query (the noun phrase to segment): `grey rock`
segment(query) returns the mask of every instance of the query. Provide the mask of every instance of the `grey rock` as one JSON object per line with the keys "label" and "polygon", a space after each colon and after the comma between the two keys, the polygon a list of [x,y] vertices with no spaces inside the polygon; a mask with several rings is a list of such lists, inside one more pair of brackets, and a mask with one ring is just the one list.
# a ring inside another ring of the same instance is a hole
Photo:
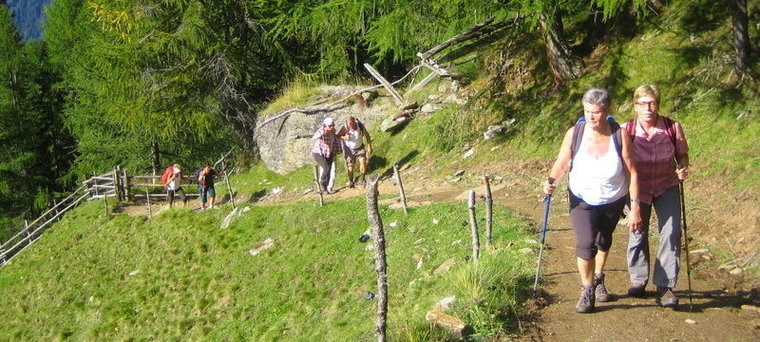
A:
{"label": "grey rock", "polygon": [[273,247],[274,245],[274,240],[271,238],[267,238],[267,239],[260,243],[255,245],[248,251],[251,256],[255,256],[259,254],[263,251]]}
{"label": "grey rock", "polygon": [[420,110],[420,111],[424,113],[432,113],[438,111],[442,109],[442,107],[436,104],[430,103],[426,103],[425,106],[424,104]]}
{"label": "grey rock", "polygon": [[450,89],[451,92],[458,92],[461,88],[461,83],[458,81],[456,80],[451,82]]}
{"label": "grey rock", "polygon": [[465,170],[459,170],[454,173],[453,177],[460,177],[464,175],[465,174]]}
{"label": "grey rock", "polygon": [[238,210],[236,207],[234,210],[223,219],[221,225],[221,229],[227,229],[231,223],[238,215]]}
{"label": "grey rock", "polygon": [[[308,115],[296,112],[273,121],[257,129],[255,134],[261,157],[267,168],[282,175],[306,165],[315,164],[310,152],[313,142],[310,138],[321,125],[324,118],[329,116],[334,118],[338,126],[342,125],[349,116],[356,115],[355,111],[350,105],[330,112]],[[375,126],[392,111],[398,111],[389,98],[377,98],[372,106],[363,111],[359,117],[370,130]],[[348,86],[324,86],[319,88],[324,97],[343,97],[359,89]],[[258,119],[262,122],[268,117],[262,116]],[[310,108],[308,104],[301,107]],[[318,108],[324,104],[313,106]]]}
{"label": "grey rock", "polygon": [[475,154],[475,150],[474,149],[470,149],[470,150],[466,152],[463,156],[464,159],[466,159],[470,157]]}

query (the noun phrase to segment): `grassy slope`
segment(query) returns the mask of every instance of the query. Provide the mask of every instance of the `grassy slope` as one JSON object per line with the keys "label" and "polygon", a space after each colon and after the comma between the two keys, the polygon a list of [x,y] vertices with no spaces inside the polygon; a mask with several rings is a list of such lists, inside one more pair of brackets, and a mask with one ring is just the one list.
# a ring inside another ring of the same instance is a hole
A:
{"label": "grassy slope", "polygon": [[[165,210],[152,220],[120,214],[104,218],[99,201],[75,210],[31,248],[0,271],[0,319],[8,323],[0,331],[0,340],[46,340],[71,338],[75,340],[129,339],[148,340],[267,340],[298,341],[333,340],[371,340],[376,302],[362,299],[364,291],[376,291],[371,253],[357,239],[367,228],[363,197],[338,203],[331,202],[321,209],[312,203],[275,206],[255,206],[224,231],[218,227],[228,208],[197,213],[185,209]],[[381,211],[386,225],[391,303],[389,332],[405,340],[432,340],[442,334],[423,323],[424,314],[436,301],[449,294],[458,295],[458,314],[476,325],[483,334],[500,330],[515,303],[511,297],[529,281],[529,258],[511,248],[485,255],[479,272],[465,265],[464,257],[469,254],[469,229],[460,224],[467,214],[464,204],[436,204],[412,210],[408,217],[383,207]],[[495,233],[498,247],[515,239],[518,247],[525,247],[525,221],[499,209]],[[247,253],[251,246],[271,236],[276,246],[254,258]],[[457,261],[451,272],[436,276],[430,271],[450,257]],[[425,256],[423,268],[416,270],[417,256]],[[466,305],[476,298],[482,301],[480,305]],[[397,227],[388,227],[389,222],[397,222]],[[436,225],[432,224],[433,217],[441,221]],[[267,173],[269,179],[278,177]]]}

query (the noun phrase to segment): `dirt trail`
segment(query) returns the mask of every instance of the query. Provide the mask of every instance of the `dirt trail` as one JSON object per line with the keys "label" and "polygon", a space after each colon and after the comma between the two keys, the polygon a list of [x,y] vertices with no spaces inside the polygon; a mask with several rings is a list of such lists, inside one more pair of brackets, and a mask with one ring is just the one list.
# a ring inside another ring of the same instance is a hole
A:
{"label": "dirt trail", "polygon": [[[760,341],[760,308],[760,295],[757,290],[733,292],[724,291],[720,283],[703,273],[692,272],[693,311],[689,312],[685,264],[682,270],[676,292],[682,304],[675,310],[659,308],[654,302],[653,287],[647,287],[649,296],[643,299],[627,297],[625,293],[628,285],[625,252],[627,241],[627,228],[620,224],[614,233],[613,244],[606,269],[606,285],[614,297],[612,302],[597,304],[596,312],[591,314],[575,314],[574,307],[580,291],[579,278],[575,264],[574,237],[567,212],[568,204],[561,191],[553,200],[543,270],[542,287],[543,295],[528,301],[526,305],[530,313],[523,322],[524,331],[519,341],[619,341]],[[432,179],[416,176],[405,177],[404,182],[409,202],[412,206],[435,202],[462,199],[465,191],[473,188],[480,190],[473,175],[482,174],[497,175],[508,169],[505,165],[493,164],[470,170],[463,180],[456,182],[450,179]],[[512,174],[497,177],[492,186],[494,201],[529,217],[540,226],[544,205],[537,202],[542,198],[533,179],[528,175]],[[267,195],[257,200],[257,205],[299,201],[316,201],[316,193],[305,194],[292,193],[276,195]],[[362,186],[355,189],[339,186],[338,193],[324,196],[326,201],[366,195]],[[392,179],[386,179],[379,187],[381,193],[398,193]],[[535,165],[522,165],[522,169],[532,169],[531,173],[535,173]],[[407,171],[407,175],[421,170],[417,168]],[[741,309],[742,305],[753,307]]]}

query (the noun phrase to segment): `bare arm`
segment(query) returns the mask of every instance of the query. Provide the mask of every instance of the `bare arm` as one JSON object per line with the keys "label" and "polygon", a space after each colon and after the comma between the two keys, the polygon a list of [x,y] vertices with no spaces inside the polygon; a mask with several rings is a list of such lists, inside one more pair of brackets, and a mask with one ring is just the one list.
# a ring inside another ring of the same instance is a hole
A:
{"label": "bare arm", "polygon": [[372,149],[373,151],[372,144],[372,140],[370,135],[368,131],[364,126],[365,125],[361,125],[361,127],[362,133],[366,140],[367,146],[367,151],[366,149],[367,154],[372,154]]}
{"label": "bare arm", "polygon": [[623,164],[626,173],[629,177],[629,194],[631,201],[631,209],[629,215],[628,224],[630,231],[636,231],[640,229],[641,221],[638,181],[637,176],[637,171],[634,164],[634,156],[632,142],[630,137],[627,131],[621,129],[622,141],[622,150]]}
{"label": "bare arm", "polygon": [[554,183],[549,183],[548,180],[544,182],[543,190],[546,195],[552,194],[558,183],[567,171],[572,155],[571,147],[573,139],[573,134],[574,128],[572,127],[566,132],[556,160],[550,172],[549,177],[555,179]]}

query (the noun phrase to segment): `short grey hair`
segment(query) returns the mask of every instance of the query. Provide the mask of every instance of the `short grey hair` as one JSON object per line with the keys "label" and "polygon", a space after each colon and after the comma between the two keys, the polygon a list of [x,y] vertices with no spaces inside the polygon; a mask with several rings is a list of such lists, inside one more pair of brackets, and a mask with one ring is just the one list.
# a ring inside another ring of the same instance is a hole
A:
{"label": "short grey hair", "polygon": [[584,95],[582,101],[584,103],[601,106],[605,109],[609,109],[611,105],[610,93],[607,89],[594,87],[588,90]]}

